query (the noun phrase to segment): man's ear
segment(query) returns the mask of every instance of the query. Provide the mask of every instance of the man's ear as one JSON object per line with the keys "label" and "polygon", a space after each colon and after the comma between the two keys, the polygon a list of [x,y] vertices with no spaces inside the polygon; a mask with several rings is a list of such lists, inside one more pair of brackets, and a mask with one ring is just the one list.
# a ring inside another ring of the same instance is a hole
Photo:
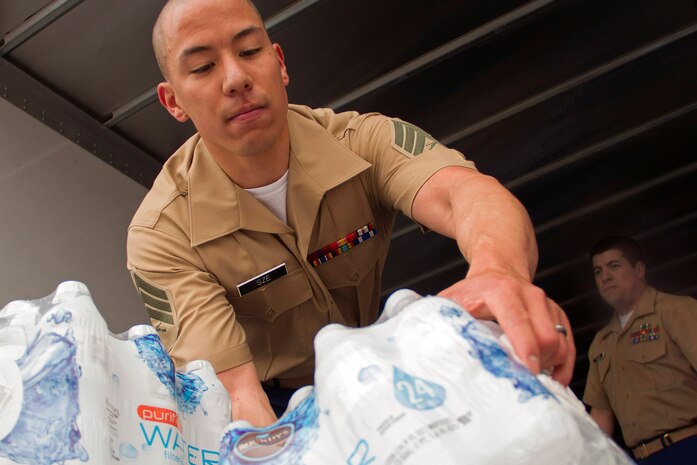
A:
{"label": "man's ear", "polygon": [[173,88],[169,82],[165,81],[158,84],[157,91],[158,98],[161,104],[174,118],[180,122],[185,122],[190,119],[184,110],[177,101]]}
{"label": "man's ear", "polygon": [[285,63],[284,55],[282,49],[280,45],[274,42],[273,46],[280,64],[280,68],[281,72],[282,80],[285,86],[289,86],[289,77]]}
{"label": "man's ear", "polygon": [[645,279],[646,275],[646,265],[645,263],[641,261],[637,261],[635,268],[637,272],[639,278],[644,279]]}

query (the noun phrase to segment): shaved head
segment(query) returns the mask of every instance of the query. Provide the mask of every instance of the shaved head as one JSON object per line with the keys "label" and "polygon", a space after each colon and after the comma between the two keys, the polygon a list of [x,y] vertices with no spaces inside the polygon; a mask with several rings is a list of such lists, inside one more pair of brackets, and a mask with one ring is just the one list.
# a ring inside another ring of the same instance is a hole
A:
{"label": "shaved head", "polygon": [[[167,79],[168,75],[167,66],[167,61],[170,49],[168,41],[172,22],[179,6],[197,1],[198,0],[167,0],[158,17],[153,28],[152,37],[152,43],[153,49],[158,66],[164,78]],[[256,7],[251,0],[228,0],[231,1],[242,1],[250,6],[263,24],[263,18]]]}

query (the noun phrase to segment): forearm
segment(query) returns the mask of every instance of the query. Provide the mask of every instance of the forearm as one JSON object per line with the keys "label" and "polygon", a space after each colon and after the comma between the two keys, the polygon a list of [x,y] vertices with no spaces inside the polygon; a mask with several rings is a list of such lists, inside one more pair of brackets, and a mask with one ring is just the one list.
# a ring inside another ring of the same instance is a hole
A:
{"label": "forearm", "polygon": [[[567,385],[573,373],[575,349],[568,320],[562,309],[547,297],[545,293],[531,283],[537,264],[537,249],[532,224],[523,206],[502,186],[494,179],[465,168],[444,168],[434,175],[422,188],[413,202],[412,213],[415,220],[435,231],[456,239],[463,255],[470,265],[467,277],[442,290],[439,295],[457,302],[477,318],[497,320],[511,341],[516,353],[531,371],[538,373],[542,367],[554,367],[553,377]],[[564,333],[559,332],[557,324],[567,329]]]}
{"label": "forearm", "polygon": [[422,189],[424,195],[419,195],[415,201],[413,212],[415,219],[431,229],[456,240],[463,255],[470,265],[469,275],[477,274],[485,270],[499,270],[529,280],[533,277],[537,264],[537,246],[531,221],[523,205],[495,179],[465,168],[446,168],[435,174]]}
{"label": "forearm", "polygon": [[256,370],[253,362],[249,362],[240,366],[217,373],[218,377],[230,396],[232,405],[232,417],[233,421],[245,420],[258,427],[268,426],[277,420],[268,399],[258,379]]}
{"label": "forearm", "polygon": [[470,265],[469,275],[474,275],[484,270],[497,269],[510,272],[531,281],[537,266],[538,251],[531,222],[526,211],[520,202],[493,178],[484,176],[477,176],[468,183],[454,187],[451,191],[451,205],[456,239],[460,249]]}
{"label": "forearm", "polygon": [[593,408],[591,409],[590,415],[596,423],[608,436],[612,436],[614,432],[614,428],[615,420],[614,414],[612,410],[608,410]]}

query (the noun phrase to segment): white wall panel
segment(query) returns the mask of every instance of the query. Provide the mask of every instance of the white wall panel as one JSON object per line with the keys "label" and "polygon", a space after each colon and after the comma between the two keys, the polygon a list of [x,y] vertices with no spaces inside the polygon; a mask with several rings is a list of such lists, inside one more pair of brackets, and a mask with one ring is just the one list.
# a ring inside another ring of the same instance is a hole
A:
{"label": "white wall panel", "polygon": [[0,307],[10,300],[40,297],[51,292],[59,282],[71,279],[83,281],[88,285],[96,302],[113,331],[121,331],[134,324],[148,321],[125,267],[126,230],[132,216],[146,192],[143,187],[4,100],[0,99],[0,248]]}

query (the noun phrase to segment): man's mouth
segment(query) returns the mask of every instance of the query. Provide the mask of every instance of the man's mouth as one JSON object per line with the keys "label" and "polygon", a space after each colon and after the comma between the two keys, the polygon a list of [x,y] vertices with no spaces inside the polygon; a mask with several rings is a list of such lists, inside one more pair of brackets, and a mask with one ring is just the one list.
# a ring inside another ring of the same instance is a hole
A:
{"label": "man's mouth", "polygon": [[265,106],[256,104],[253,105],[245,105],[236,110],[232,115],[227,118],[228,121],[243,122],[251,120],[256,118],[263,110]]}

